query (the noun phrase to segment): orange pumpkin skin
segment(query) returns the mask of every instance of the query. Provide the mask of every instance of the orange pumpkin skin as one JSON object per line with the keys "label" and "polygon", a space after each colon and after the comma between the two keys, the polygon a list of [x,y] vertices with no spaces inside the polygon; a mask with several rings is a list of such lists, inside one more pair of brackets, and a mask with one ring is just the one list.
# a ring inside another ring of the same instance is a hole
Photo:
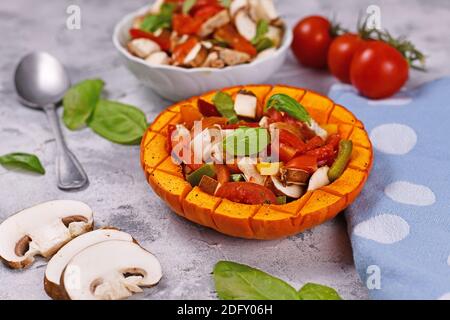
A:
{"label": "orange pumpkin skin", "polygon": [[368,177],[373,165],[373,152],[372,145],[362,123],[351,112],[327,98],[312,91],[283,85],[274,86],[266,85],[250,85],[227,88],[222,90],[234,96],[241,89],[252,91],[258,98],[259,114],[269,98],[276,93],[285,93],[298,100],[308,111],[314,119],[330,132],[338,132],[343,139],[351,139],[354,145],[352,157],[342,176],[331,184],[314,191],[306,193],[302,198],[284,205],[248,205],[236,203],[206,194],[198,188],[194,188],[184,179],[181,167],[173,163],[166,149],[167,137],[167,129],[170,124],[177,124],[181,122],[180,109],[186,105],[196,108],[198,99],[211,102],[216,91],[175,104],[160,114],[144,135],[141,145],[141,164],[150,185],[158,196],[165,201],[173,211],[191,221],[216,230],[221,233],[240,238],[268,240],[286,237],[314,227],[334,217],[352,203],[360,193]]}

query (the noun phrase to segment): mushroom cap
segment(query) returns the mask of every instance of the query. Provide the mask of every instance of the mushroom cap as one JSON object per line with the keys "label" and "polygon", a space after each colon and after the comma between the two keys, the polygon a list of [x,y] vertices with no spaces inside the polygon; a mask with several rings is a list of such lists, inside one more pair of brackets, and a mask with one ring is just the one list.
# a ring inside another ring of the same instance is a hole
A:
{"label": "mushroom cap", "polygon": [[149,287],[158,283],[162,276],[161,265],[155,256],[138,245],[133,242],[116,240],[112,240],[95,244],[82,251],[73,257],[66,267],[62,276],[61,281],[68,297],[73,300],[114,300],[127,298],[134,293],[143,291],[140,287]]}
{"label": "mushroom cap", "polygon": [[65,268],[69,262],[74,256],[88,247],[101,242],[115,240],[119,240],[133,242],[132,236],[127,233],[114,229],[100,229],[86,233],[74,239],[61,248],[51,259],[48,263],[45,274],[44,285],[46,293],[54,299],[64,299],[64,290],[60,285],[61,276]]}
{"label": "mushroom cap", "polygon": [[93,225],[93,213],[90,207],[83,202],[68,200],[57,200],[40,204],[23,210],[5,220],[0,226],[0,258],[9,266],[13,268],[23,268],[29,266],[34,260],[34,256],[39,255],[47,258],[52,256],[59,248],[72,239],[92,229]]}

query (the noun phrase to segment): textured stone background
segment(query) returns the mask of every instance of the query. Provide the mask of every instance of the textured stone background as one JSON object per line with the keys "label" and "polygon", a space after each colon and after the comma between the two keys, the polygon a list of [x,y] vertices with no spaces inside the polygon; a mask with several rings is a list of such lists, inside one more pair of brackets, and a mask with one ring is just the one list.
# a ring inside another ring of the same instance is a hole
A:
{"label": "textured stone background", "polygon": [[[312,281],[334,286],[346,300],[367,298],[367,292],[355,271],[345,223],[342,216],[311,231],[283,240],[264,242],[233,239],[190,223],[172,214],[150,189],[146,183],[139,164],[139,148],[115,145],[95,135],[88,129],[76,132],[64,130],[69,145],[83,163],[91,182],[89,189],[74,193],[63,193],[56,188],[53,159],[54,142],[44,114],[20,106],[16,99],[12,81],[13,71],[19,57],[33,50],[46,50],[58,57],[67,67],[73,81],[99,76],[106,81],[109,97],[140,106],[151,120],[169,104],[139,84],[121,64],[111,42],[112,31],[115,24],[123,15],[146,4],[145,0],[111,1],[98,0],[72,1],[51,0],[39,1],[16,0],[1,2],[0,7],[0,99],[0,154],[16,151],[32,152],[38,154],[48,172],[43,177],[0,169],[0,221],[16,211],[47,200],[68,198],[82,200],[94,208],[97,226],[113,225],[131,233],[140,243],[158,256],[164,269],[164,278],[158,286],[136,297],[150,299],[215,299],[210,271],[219,259],[228,259],[252,265],[282,278],[297,287],[306,282]],[[348,28],[356,23],[357,15],[370,4],[379,4],[382,10],[382,24],[396,34],[406,34],[430,55],[429,72],[425,74],[413,73],[409,86],[413,86],[449,73],[448,55],[450,51],[450,43],[446,32],[450,29],[450,2],[445,0],[423,1],[392,0],[386,1],[364,0],[318,1],[278,0],[280,10],[291,25],[301,16],[314,13],[331,16],[335,14]],[[0,265],[0,299],[46,299],[43,287],[44,261],[40,260],[26,271],[11,271]],[[271,83],[286,83],[306,87],[326,93],[335,80],[323,72],[317,72],[299,68],[290,56],[285,66],[272,79]],[[65,28],[66,8],[71,3],[80,5],[82,12],[82,30],[70,31]]]}

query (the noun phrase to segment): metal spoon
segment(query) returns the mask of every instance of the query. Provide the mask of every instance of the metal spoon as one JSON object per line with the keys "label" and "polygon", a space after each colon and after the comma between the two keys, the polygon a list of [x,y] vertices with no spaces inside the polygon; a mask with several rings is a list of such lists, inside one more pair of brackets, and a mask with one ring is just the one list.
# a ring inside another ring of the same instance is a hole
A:
{"label": "metal spoon", "polygon": [[21,101],[24,105],[32,108],[44,110],[50,123],[56,142],[56,172],[58,181],[57,185],[62,190],[73,190],[82,188],[88,184],[88,178],[81,165],[74,155],[68,148],[64,140],[56,111],[56,104],[61,101],[62,97],[70,86],[70,80],[62,64],[55,58],[49,54],[44,52],[34,52],[24,57],[20,62],[15,71],[15,83],[16,89]]}

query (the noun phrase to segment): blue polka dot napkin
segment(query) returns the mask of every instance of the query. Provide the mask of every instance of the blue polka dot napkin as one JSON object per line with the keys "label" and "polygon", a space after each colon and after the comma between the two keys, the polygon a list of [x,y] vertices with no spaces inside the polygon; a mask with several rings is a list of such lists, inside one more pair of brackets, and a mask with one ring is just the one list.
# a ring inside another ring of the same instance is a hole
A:
{"label": "blue polka dot napkin", "polygon": [[443,78],[411,91],[403,91],[394,97],[386,100],[372,101],[359,96],[352,87],[344,85],[334,85],[330,92],[330,98],[352,111],[365,125],[374,147],[374,168],[362,193],[346,212],[346,217],[357,269],[362,281],[367,285],[371,299],[450,299],[450,78]]}

